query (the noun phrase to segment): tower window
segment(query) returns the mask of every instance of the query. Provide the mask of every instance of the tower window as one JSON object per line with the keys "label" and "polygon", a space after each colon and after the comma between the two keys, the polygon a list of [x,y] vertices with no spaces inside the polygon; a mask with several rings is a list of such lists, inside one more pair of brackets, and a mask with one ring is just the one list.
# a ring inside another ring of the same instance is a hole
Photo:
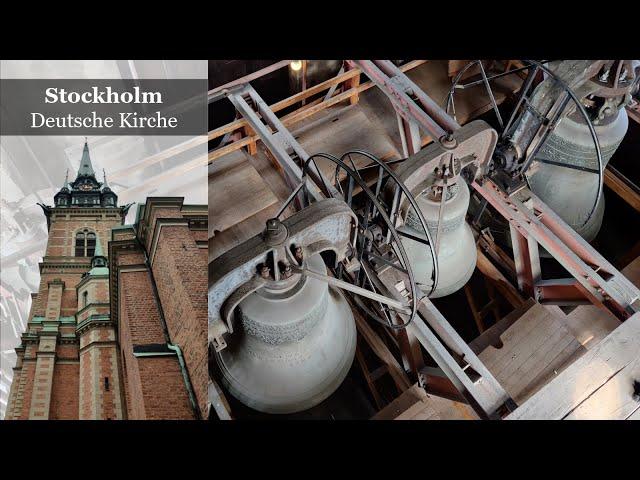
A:
{"label": "tower window", "polygon": [[83,232],[77,232],[75,239],[75,257],[93,257],[95,251],[96,241],[96,234],[85,229]]}
{"label": "tower window", "polygon": [[83,307],[86,307],[88,302],[88,291],[85,291],[83,294]]}
{"label": "tower window", "polygon": [[109,379],[108,377],[104,377],[104,387],[105,391],[109,391]]}

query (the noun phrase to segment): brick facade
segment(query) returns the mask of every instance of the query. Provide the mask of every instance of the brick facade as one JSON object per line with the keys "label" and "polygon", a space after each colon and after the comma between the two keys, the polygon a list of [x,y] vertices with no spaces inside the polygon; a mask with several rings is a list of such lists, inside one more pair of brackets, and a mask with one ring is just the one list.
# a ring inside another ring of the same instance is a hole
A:
{"label": "brick facade", "polygon": [[[41,279],[38,293],[34,294],[27,328],[16,351],[17,358],[5,419],[199,419],[206,410],[207,293],[206,206],[183,206],[180,198],[149,199],[139,210],[135,225],[123,225],[127,207],[117,207],[117,198],[106,185],[96,181],[86,145],[77,179],[56,194],[54,207],[43,206],[49,227],[49,237],[45,256],[40,264]],[[91,256],[86,242],[84,255],[75,256],[78,233],[96,239],[98,246]]]}

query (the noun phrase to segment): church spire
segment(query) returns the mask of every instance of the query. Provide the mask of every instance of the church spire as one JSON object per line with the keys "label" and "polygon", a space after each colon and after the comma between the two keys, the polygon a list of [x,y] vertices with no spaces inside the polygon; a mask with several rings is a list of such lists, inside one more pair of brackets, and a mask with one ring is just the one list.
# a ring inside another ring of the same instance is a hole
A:
{"label": "church spire", "polygon": [[67,168],[66,172],[65,179],[63,186],[61,190],[69,190],[68,175],[69,170]]}
{"label": "church spire", "polygon": [[79,178],[84,176],[89,177],[95,177],[95,173],[92,166],[87,139],[85,136],[85,142],[82,157],[77,175],[76,180]]}
{"label": "church spire", "polygon": [[103,185],[102,187],[103,191],[111,191],[107,182],[106,173],[105,169],[103,169]]}

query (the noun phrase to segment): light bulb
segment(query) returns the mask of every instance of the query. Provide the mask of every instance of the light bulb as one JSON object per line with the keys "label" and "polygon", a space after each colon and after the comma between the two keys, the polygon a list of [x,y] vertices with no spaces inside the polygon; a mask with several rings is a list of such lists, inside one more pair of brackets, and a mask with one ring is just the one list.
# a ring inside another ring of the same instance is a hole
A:
{"label": "light bulb", "polygon": [[295,60],[290,63],[290,67],[292,70],[297,72],[298,71],[302,68],[302,61],[300,60]]}

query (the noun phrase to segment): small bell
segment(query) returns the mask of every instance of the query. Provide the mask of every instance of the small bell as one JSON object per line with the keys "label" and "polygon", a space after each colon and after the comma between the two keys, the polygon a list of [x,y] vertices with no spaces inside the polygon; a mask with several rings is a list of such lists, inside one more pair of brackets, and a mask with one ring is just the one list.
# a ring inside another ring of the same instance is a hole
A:
{"label": "small bell", "polygon": [[[470,227],[465,220],[470,198],[469,189],[465,181],[460,179],[454,184],[444,186],[436,197],[432,191],[425,191],[414,198],[423,215],[434,243],[438,235],[438,221],[440,213],[441,196],[445,194],[445,202],[443,207],[437,252],[438,272],[438,285],[430,298],[438,298],[455,292],[465,285],[472,275],[476,265],[477,255],[474,237]],[[416,282],[425,291],[429,292],[432,284],[433,262],[429,247],[418,241],[403,237],[402,242],[409,258]],[[417,214],[410,208],[405,224],[398,229],[407,231],[415,236],[425,236]]]}

